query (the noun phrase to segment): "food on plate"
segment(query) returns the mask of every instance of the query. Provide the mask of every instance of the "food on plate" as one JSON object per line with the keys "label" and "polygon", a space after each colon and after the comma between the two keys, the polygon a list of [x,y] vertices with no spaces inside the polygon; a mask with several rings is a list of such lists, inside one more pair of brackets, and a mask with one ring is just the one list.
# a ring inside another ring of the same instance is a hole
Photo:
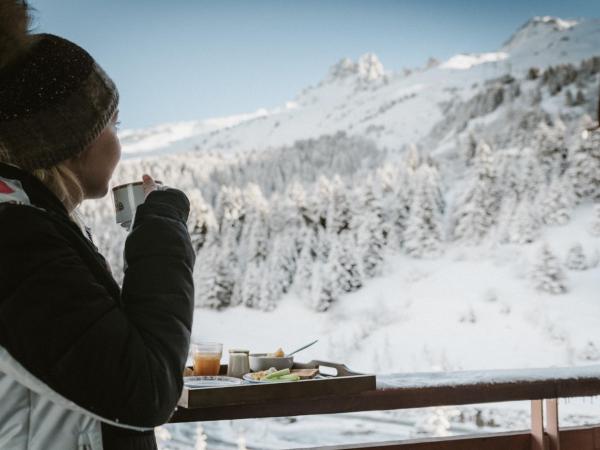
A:
{"label": "food on plate", "polygon": [[267,356],[270,357],[284,357],[285,355],[284,350],[283,352],[282,348],[278,348],[275,352],[271,353],[267,353]]}
{"label": "food on plate", "polygon": [[249,374],[252,379],[256,381],[270,382],[271,381],[296,381],[314,378],[318,373],[318,369],[288,369],[278,370],[272,367],[270,369]]}
{"label": "food on plate", "polygon": [[291,373],[289,369],[277,370],[273,367],[267,370],[251,373],[250,376],[253,380],[258,381],[268,382],[291,381],[299,381],[300,377],[297,375]]}
{"label": "food on plate", "polygon": [[185,367],[183,373],[183,375],[184,377],[193,376],[194,374],[192,369],[188,367]]}
{"label": "food on plate", "polygon": [[319,370],[317,369],[293,369],[290,374],[296,375],[300,377],[300,379],[310,379],[314,377],[318,374]]}

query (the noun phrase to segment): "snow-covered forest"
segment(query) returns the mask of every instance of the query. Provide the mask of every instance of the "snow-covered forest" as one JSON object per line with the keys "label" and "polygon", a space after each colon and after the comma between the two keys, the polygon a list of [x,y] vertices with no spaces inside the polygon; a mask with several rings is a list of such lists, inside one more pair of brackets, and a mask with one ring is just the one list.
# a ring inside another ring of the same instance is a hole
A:
{"label": "snow-covered forest", "polygon": [[[218,309],[239,305],[268,311],[275,308],[282,296],[293,289],[315,311],[326,311],[346,293],[360,289],[366,280],[379,274],[388,254],[401,252],[416,258],[435,258],[454,242],[476,245],[487,239],[499,243],[529,244],[537,240],[541,227],[568,225],[573,208],[582,202],[600,201],[600,133],[586,131],[594,122],[586,112],[594,110],[599,82],[600,58],[590,58],[578,65],[551,66],[542,71],[532,67],[522,80],[508,75],[487,83],[485,89],[468,102],[447,106],[451,126],[465,129],[467,121],[492,113],[503,104],[525,101],[530,107],[518,113],[526,120],[508,122],[518,129],[499,138],[488,129],[479,125],[457,139],[452,170],[461,176],[451,185],[440,165],[446,162],[417,144],[394,151],[380,148],[370,140],[341,133],[296,142],[291,146],[235,155],[194,154],[128,161],[121,165],[116,179],[131,180],[143,171],[162,174],[166,183],[186,191],[193,205],[189,228],[198,256],[196,271],[197,306]],[[565,291],[561,266],[553,263],[551,251],[546,247],[533,274],[537,288],[558,294]],[[107,230],[98,236],[99,247],[110,255],[115,274],[119,275],[121,243],[109,226],[94,226],[95,230]],[[585,255],[579,243],[570,259],[579,270],[598,264],[599,255]],[[539,110],[543,98],[560,98],[566,113],[555,116]],[[112,211],[108,205],[101,211],[94,207],[95,221],[112,221]],[[600,217],[589,229],[600,230]],[[441,126],[433,127],[433,135],[439,135]]]}
{"label": "snow-covered forest", "polygon": [[[187,193],[192,205],[188,228],[198,255],[195,270],[196,307],[193,335],[265,352],[281,344],[286,350],[318,337],[321,341],[302,356],[344,362],[357,371],[386,372],[479,369],[587,364],[600,362],[600,335],[597,331],[597,282],[600,271],[600,131],[597,126],[600,79],[600,20],[569,21],[540,16],[523,25],[498,52],[456,56],[442,63],[431,58],[424,66],[390,73],[372,53],[354,61],[343,59],[318,84],[306,88],[283,107],[233,117],[123,131],[124,158],[115,175],[115,185],[136,180],[145,172]],[[306,433],[306,427],[327,427],[336,442],[361,440],[354,428],[388,438],[421,436],[471,425],[478,429],[527,426],[528,412],[486,408],[374,414],[366,421],[298,418],[290,421],[254,421],[243,432],[233,423],[204,423],[212,449],[236,449],[235,436],[247,434],[249,446],[263,449],[319,443],[304,441],[309,436],[322,438],[324,433]],[[82,205],[82,213],[101,252],[107,256],[117,280],[123,277],[122,253],[126,232],[115,224],[111,198]],[[165,429],[164,448],[189,448],[172,442],[189,442],[197,433],[183,425]],[[582,424],[585,409],[578,403],[560,423]],[[391,434],[387,423],[413,417],[409,430]]]}

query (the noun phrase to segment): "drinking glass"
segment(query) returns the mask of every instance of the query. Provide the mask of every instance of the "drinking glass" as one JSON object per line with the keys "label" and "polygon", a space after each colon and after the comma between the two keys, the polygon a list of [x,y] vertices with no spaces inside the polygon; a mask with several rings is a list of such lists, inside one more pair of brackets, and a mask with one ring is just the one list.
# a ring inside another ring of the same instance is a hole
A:
{"label": "drinking glass", "polygon": [[190,348],[193,365],[193,372],[194,376],[211,376],[218,375],[220,370],[220,362],[222,354],[222,343],[204,342],[200,342],[198,343],[193,343]]}

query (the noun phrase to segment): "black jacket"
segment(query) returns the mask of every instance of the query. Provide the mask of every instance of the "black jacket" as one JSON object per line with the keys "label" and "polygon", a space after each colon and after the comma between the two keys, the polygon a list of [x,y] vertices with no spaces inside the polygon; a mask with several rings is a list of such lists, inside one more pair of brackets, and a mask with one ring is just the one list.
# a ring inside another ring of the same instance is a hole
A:
{"label": "black jacket", "polygon": [[[152,192],[138,209],[133,230],[125,242],[125,258],[127,263],[122,290],[114,279],[104,259],[95,246],[70,219],[62,203],[36,177],[11,166],[0,164],[0,176],[20,181],[33,206],[0,203],[0,344],[30,372],[60,394],[84,408],[110,420],[136,426],[151,427],[167,422],[175,407],[182,388],[182,373],[188,352],[193,312],[193,284],[192,273],[195,257],[185,223],[189,212],[189,201],[182,192],[174,189]],[[156,444],[153,432],[141,433],[103,424],[102,432],[105,449],[155,449]]]}

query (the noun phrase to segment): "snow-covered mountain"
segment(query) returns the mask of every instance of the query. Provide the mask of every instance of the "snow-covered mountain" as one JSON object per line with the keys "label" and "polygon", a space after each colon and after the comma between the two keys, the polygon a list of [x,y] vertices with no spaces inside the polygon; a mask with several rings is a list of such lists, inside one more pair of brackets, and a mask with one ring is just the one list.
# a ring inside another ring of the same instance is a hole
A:
{"label": "snow-covered mountain", "polygon": [[[193,332],[196,339],[209,339],[264,352],[276,347],[293,348],[318,336],[321,342],[304,353],[304,358],[339,360],[358,370],[378,372],[479,369],[586,364],[600,361],[598,282],[600,271],[600,208],[592,205],[600,200],[600,133],[586,131],[595,125],[600,79],[600,20],[566,20],[541,16],[528,21],[501,48],[478,54],[460,54],[441,62],[430,60],[423,68],[397,73],[387,71],[375,55],[368,54],[355,61],[342,59],[321,80],[281,107],[238,116],[125,131],[121,135],[126,159],[117,171],[115,182],[128,182],[146,170],[188,193],[192,206],[189,230],[198,253],[195,275],[198,307]],[[234,449],[244,440],[250,448],[269,449],[369,440],[480,430],[481,410],[446,408],[433,411],[377,413],[340,420],[302,419],[203,424],[211,449]],[[107,199],[82,208],[97,235],[97,245],[107,255],[118,279],[121,272],[124,234],[114,223],[111,202]],[[495,428],[526,427],[530,416],[512,405],[486,408],[483,414]],[[191,448],[197,429],[183,425],[161,429],[163,449]],[[578,424],[597,413],[597,407],[574,402],[560,407],[568,413],[560,423]],[[384,424],[401,420],[406,425],[393,433]]]}
{"label": "snow-covered mountain", "polygon": [[576,63],[599,54],[600,20],[565,20],[547,17],[535,17],[525,24],[501,48],[482,54],[459,54],[438,65],[430,62],[427,67],[399,73],[386,70],[375,54],[364,55],[355,62],[345,58],[333,65],[322,81],[315,86],[308,87],[298,94],[295,99],[280,107],[231,117],[124,132],[122,138],[125,155],[132,156],[189,151],[204,151],[237,152],[289,145],[298,140],[334,133],[340,130],[369,137],[379,145],[393,149],[422,140],[445,117],[441,105],[459,98],[465,101],[481,91],[481,82],[508,74],[521,79],[532,66],[541,69],[566,63]]}

